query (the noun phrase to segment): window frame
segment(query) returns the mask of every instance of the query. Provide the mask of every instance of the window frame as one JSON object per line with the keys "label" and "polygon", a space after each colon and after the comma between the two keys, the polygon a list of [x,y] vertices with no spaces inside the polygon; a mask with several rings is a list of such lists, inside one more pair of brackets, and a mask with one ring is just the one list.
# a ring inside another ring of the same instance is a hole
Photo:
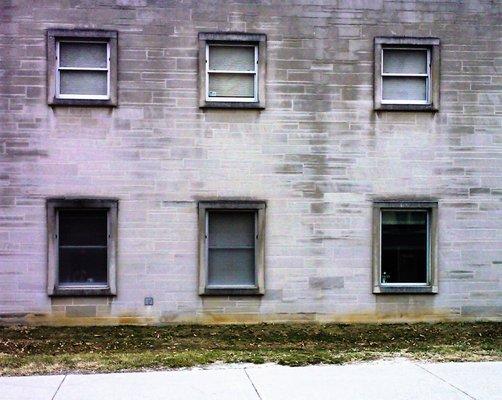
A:
{"label": "window frame", "polygon": [[[198,203],[199,259],[199,295],[263,295],[265,292],[264,282],[265,244],[265,217],[266,203],[261,201],[216,200],[218,201],[201,201]],[[208,245],[209,241],[208,228],[208,216],[210,211],[220,211],[224,212],[241,211],[253,211],[255,214],[255,285],[208,285],[208,275],[209,271],[208,260]]]}
{"label": "window frame", "polygon": [[[47,284],[47,291],[49,296],[113,296],[117,294],[116,278],[117,262],[117,242],[118,220],[118,199],[113,199],[52,198],[46,200],[47,214],[48,277]],[[62,209],[103,209],[107,210],[107,224],[108,228],[107,241],[107,273],[108,281],[105,285],[101,284],[91,285],[81,285],[77,284],[63,285],[59,283],[59,262],[58,258],[59,250],[59,229],[58,225],[59,217],[59,210]]]}
{"label": "window frame", "polygon": [[[56,92],[56,99],[78,99],[101,100],[110,100],[110,44],[108,41],[90,40],[66,40],[56,40]],[[81,67],[60,67],[60,43],[96,43],[105,44],[107,48],[107,53],[106,58],[107,64],[107,68]],[[71,94],[62,94],[60,89],[61,71],[94,71],[107,72],[107,95],[93,95]]]}
{"label": "window frame", "polygon": [[[385,110],[394,111],[439,111],[440,84],[440,40],[436,38],[396,37],[375,37],[374,42],[374,109],[377,111]],[[423,74],[408,74],[386,73],[383,72],[384,63],[383,59],[385,50],[406,50],[427,51],[427,75]],[[426,78],[426,100],[401,100],[383,99],[383,76],[408,77],[418,76]]]}
{"label": "window frame", "polygon": [[[199,69],[198,73],[199,83],[199,108],[248,109],[264,109],[266,104],[266,43],[267,39],[266,34],[234,32],[202,32],[198,34],[199,52]],[[225,71],[221,70],[215,72],[209,70],[209,47],[216,46],[238,47],[242,46],[255,47],[255,71],[237,71],[239,70]],[[209,97],[209,73],[247,74],[254,73],[254,98],[242,97]]]}
{"label": "window frame", "polygon": [[[375,201],[373,204],[373,238],[372,236],[373,248],[372,260],[373,268],[373,294],[424,294],[429,293],[433,294],[438,293],[437,243],[438,241],[437,222],[438,218],[438,206],[437,202],[431,201]],[[382,283],[381,262],[382,254],[381,250],[382,230],[382,215],[383,211],[418,211],[427,213],[427,282],[423,283],[419,282],[415,283]]]}
{"label": "window frame", "polygon": [[[430,88],[431,78],[431,73],[430,62],[431,58],[430,53],[430,49],[422,47],[390,47],[386,46],[382,48],[381,55],[381,72],[382,84],[380,87],[381,92],[380,95],[382,104],[398,104],[421,105],[426,105],[430,104],[431,92]],[[384,73],[384,54],[386,50],[394,50],[401,51],[399,50],[416,51],[426,51],[426,66],[427,72],[424,74],[414,74]],[[425,78],[426,84],[426,100],[413,100],[387,99],[383,99],[383,83],[384,77],[400,77],[404,78],[409,77],[416,77]]]}
{"label": "window frame", "polygon": [[[68,29],[49,29],[47,32],[47,60],[48,64],[47,73],[47,101],[49,105],[88,106],[117,106],[117,54],[118,32],[106,30]],[[107,43],[107,95],[77,94],[60,94],[60,70],[91,71],[95,70],[104,71],[104,68],[81,67],[60,67],[59,63],[60,59],[59,54],[61,42],[84,43]]]}
{"label": "window frame", "polygon": [[[206,102],[258,102],[259,98],[258,89],[258,84],[259,76],[258,78],[259,52],[258,45],[254,44],[235,44],[213,43],[206,43],[206,60],[205,64],[206,66],[205,70],[206,76]],[[209,66],[210,64],[210,47],[252,47],[254,50],[254,71],[222,70],[211,70]],[[252,97],[209,97],[209,78],[211,74],[217,74],[254,75],[253,84],[254,92]]]}

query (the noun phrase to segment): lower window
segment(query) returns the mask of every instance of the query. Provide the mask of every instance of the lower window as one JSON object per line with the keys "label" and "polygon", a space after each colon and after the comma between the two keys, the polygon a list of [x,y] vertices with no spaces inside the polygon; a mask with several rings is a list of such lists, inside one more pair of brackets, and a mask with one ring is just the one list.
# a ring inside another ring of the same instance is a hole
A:
{"label": "lower window", "polygon": [[253,294],[263,294],[263,274],[264,251],[263,237],[264,225],[264,202],[220,202],[199,202],[199,218],[200,240],[199,247],[200,257],[200,285],[199,290],[200,294],[234,294],[238,295]]}
{"label": "lower window", "polygon": [[57,211],[58,235],[58,281],[60,285],[108,285],[107,268],[108,226],[107,209],[67,209],[63,208]]}
{"label": "lower window", "polygon": [[375,203],[374,216],[374,293],[437,293],[436,248],[436,225],[437,203],[425,202],[386,202],[382,203]]}
{"label": "lower window", "polygon": [[49,235],[49,281],[48,292],[52,295],[110,295],[115,294],[116,233],[117,217],[117,202],[113,200],[53,199],[47,201],[48,209]]}

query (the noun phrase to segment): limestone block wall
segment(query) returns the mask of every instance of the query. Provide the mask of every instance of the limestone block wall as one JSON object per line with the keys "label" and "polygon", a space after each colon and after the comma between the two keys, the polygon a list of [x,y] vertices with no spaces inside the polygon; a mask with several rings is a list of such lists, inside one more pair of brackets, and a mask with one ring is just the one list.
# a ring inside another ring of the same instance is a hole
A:
{"label": "limestone block wall", "polygon": [[[494,1],[323,0],[317,1],[145,0],[55,1],[3,0],[0,7],[0,321],[43,324],[106,323],[226,322],[296,320],[345,321],[467,319],[502,319],[502,234],[501,3]],[[109,298],[50,298],[47,294],[47,260],[45,199],[58,196],[111,197],[119,198],[118,271],[118,296]],[[199,297],[197,290],[197,199],[243,198],[267,201],[265,287],[264,297]],[[377,198],[429,198],[439,201],[439,293],[434,295],[373,295],[371,279],[371,202]],[[50,28],[94,28],[118,30],[118,108],[48,106],[46,98],[46,30]],[[267,106],[265,110],[203,110],[198,107],[197,76],[197,34],[204,31],[240,31],[267,34]],[[441,38],[440,112],[373,112],[373,37],[395,35]],[[144,306],[145,296],[153,296],[154,306]]]}

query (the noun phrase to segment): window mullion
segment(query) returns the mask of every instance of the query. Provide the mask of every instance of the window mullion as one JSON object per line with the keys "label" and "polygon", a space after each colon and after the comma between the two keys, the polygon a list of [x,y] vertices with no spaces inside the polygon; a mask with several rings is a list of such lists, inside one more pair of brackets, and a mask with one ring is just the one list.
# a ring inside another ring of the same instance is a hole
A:
{"label": "window mullion", "polygon": [[256,74],[256,72],[255,71],[251,71],[227,70],[208,70],[208,73],[217,74]]}
{"label": "window mullion", "polygon": [[254,248],[254,246],[225,246],[211,245],[213,246],[208,246],[209,249],[231,250],[250,249]]}
{"label": "window mullion", "polygon": [[58,67],[59,70],[78,71],[97,71],[106,72],[110,70],[108,68],[100,67]]}
{"label": "window mullion", "polygon": [[428,76],[428,74],[427,73],[423,74],[419,74],[403,73],[382,73],[382,76],[397,77],[422,77],[427,78]]}

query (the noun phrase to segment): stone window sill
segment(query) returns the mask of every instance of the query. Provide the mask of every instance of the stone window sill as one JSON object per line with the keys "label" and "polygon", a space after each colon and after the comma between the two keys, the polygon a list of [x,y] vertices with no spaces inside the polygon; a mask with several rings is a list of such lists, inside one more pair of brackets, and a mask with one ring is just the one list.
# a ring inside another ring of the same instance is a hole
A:
{"label": "stone window sill", "polygon": [[372,289],[374,294],[435,294],[439,292],[437,286],[422,286],[418,287],[410,286],[376,286]]}
{"label": "stone window sill", "polygon": [[83,297],[88,296],[100,296],[107,297],[116,296],[116,293],[113,293],[110,288],[89,288],[88,289],[84,288],[55,288],[52,294],[49,294],[50,297],[81,296]]}
{"label": "stone window sill", "polygon": [[115,107],[118,105],[111,100],[104,100],[82,99],[63,99],[55,98],[48,104],[51,106],[83,106],[106,107]]}
{"label": "stone window sill", "polygon": [[376,107],[375,106],[375,111],[409,111],[432,112],[437,112],[438,108],[430,104],[423,104],[425,105],[417,104],[382,104]]}
{"label": "stone window sill", "polygon": [[206,288],[204,292],[199,295],[204,296],[261,296],[265,293],[260,292],[259,288],[234,288],[236,289],[228,288],[222,289],[210,288]]}
{"label": "stone window sill", "polygon": [[199,108],[203,109],[249,109],[262,110],[266,108],[258,102],[220,102],[214,101],[216,102],[207,102]]}

